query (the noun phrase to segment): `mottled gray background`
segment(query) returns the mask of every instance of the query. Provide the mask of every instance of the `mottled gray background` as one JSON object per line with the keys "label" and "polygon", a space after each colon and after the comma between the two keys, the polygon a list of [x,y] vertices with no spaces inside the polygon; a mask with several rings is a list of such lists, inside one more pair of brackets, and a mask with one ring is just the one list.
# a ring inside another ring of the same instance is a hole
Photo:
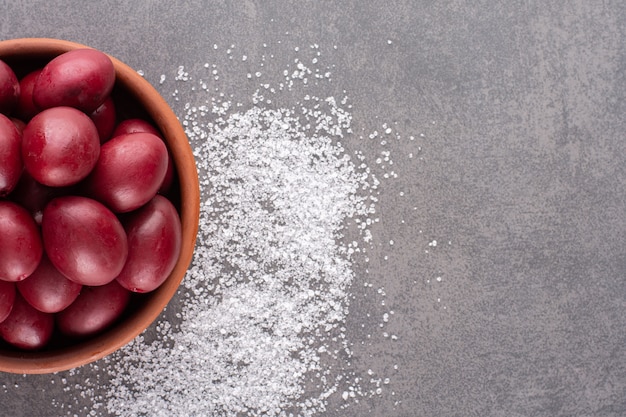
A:
{"label": "mottled gray background", "polygon": [[[388,122],[401,137],[384,145],[355,135],[344,142],[350,151],[359,150],[379,173],[390,171],[371,162],[389,149],[398,178],[383,180],[369,265],[356,264],[357,281],[347,326],[354,353],[349,366],[358,375],[370,369],[378,377],[391,378],[382,395],[360,400],[343,411],[329,410],[328,416],[626,416],[626,251],[625,247],[626,87],[626,3],[620,0],[551,2],[533,1],[289,1],[73,1],[47,1],[3,2],[0,24],[0,39],[40,36],[68,39],[99,48],[141,70],[164,93],[171,94],[173,84],[158,85],[159,74],[172,74],[178,65],[200,69],[205,54],[220,65],[222,91],[244,97],[257,87],[228,74],[228,56],[210,52],[214,43],[249,55],[250,69],[258,68],[263,55],[275,55],[264,63],[263,73],[280,73],[294,57],[294,47],[320,44],[325,65],[332,66],[331,94],[350,96],[355,132],[366,134]],[[0,375],[0,416],[47,416],[61,414],[59,407],[70,395],[51,379],[65,377]],[[378,328],[383,312],[396,312],[383,329]],[[183,103],[167,97],[179,114]],[[383,331],[399,336],[397,342],[383,336]]]}

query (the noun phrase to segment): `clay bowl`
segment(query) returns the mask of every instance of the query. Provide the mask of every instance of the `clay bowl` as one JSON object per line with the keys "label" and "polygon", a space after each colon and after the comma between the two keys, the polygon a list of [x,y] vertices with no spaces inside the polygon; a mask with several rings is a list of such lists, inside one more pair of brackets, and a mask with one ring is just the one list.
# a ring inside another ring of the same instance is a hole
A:
{"label": "clay bowl", "polygon": [[[145,294],[134,294],[129,307],[123,316],[106,331],[86,340],[76,341],[61,337],[54,338],[48,347],[38,351],[20,351],[5,344],[0,344],[0,371],[22,374],[39,374],[56,372],[71,369],[98,360],[123,347],[148,327],[159,315],[177,291],[191,261],[195,244],[199,220],[199,185],[196,167],[190,144],[180,123],[169,106],[152,85],[131,68],[117,59],[111,57],[116,70],[116,83],[113,94],[119,114],[126,112],[125,117],[144,117],[153,122],[160,130],[170,151],[176,170],[176,182],[170,198],[177,205],[182,223],[182,247],[180,256],[173,271],[165,282],[155,291]],[[41,67],[52,58],[67,51],[88,46],[63,40],[39,38],[27,38],[0,41],[0,58],[12,67],[19,77],[34,69]]]}

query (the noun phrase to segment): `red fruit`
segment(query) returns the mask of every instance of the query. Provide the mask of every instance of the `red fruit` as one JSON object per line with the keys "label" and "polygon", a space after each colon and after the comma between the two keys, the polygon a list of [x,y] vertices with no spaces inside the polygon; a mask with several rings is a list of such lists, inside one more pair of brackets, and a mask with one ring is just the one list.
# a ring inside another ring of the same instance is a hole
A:
{"label": "red fruit", "polygon": [[4,321],[8,316],[12,310],[16,294],[16,290],[15,283],[11,282],[4,281],[0,281],[0,322]]}
{"label": "red fruit", "polygon": [[[145,132],[143,133],[151,133],[161,138],[162,140],[162,136],[159,130],[149,122],[143,119],[137,118],[123,120],[117,125],[112,135],[112,137],[120,136],[124,134]],[[167,194],[170,190],[174,182],[175,174],[174,164],[171,156],[168,151],[168,164],[166,174],[163,181],[158,190],[159,194]]]}
{"label": "red fruit", "polygon": [[15,299],[12,311],[6,319],[0,323],[0,335],[5,341],[14,346],[26,350],[32,350],[39,349],[45,346],[51,338],[54,328],[54,318],[52,314],[42,312],[36,309],[29,304],[18,294]]}
{"label": "red fruit", "polygon": [[21,149],[22,156],[25,168],[34,179],[45,185],[58,187],[76,184],[89,174],[97,162],[100,151],[100,142],[97,129],[92,120],[85,113],[70,107],[56,107],[42,111],[32,118],[24,130]]}
{"label": "red fruit", "polygon": [[44,210],[42,220],[42,231],[44,247],[51,262],[59,271],[69,279],[80,284],[94,286],[107,284],[115,278],[121,272],[128,255],[128,244],[126,235],[122,225],[114,213],[97,201],[82,196],[66,196],[53,199]]}
{"label": "red fruit", "polygon": [[129,255],[123,270],[116,279],[124,287],[132,291],[142,293],[152,291],[161,285],[167,278],[173,269],[180,253],[182,232],[180,219],[175,208],[169,200],[157,194],[149,203],[129,215],[124,224],[129,243]]}
{"label": "red fruit", "polygon": [[88,114],[94,111],[102,104],[112,91],[115,81],[115,69],[112,62],[108,56],[102,52],[92,49],[76,49],[64,53],[51,60],[42,70],[35,83],[33,90],[33,101],[38,108],[45,109],[60,106],[68,106],[76,108]]}
{"label": "red fruit", "polygon": [[37,269],[26,279],[16,284],[18,291],[27,302],[38,310],[47,313],[56,313],[66,308],[74,301],[81,291],[82,285],[74,282],[68,279],[56,269],[45,255],[44,255]]}
{"label": "red fruit", "polygon": [[115,128],[112,134],[112,137],[120,136],[120,135],[132,133],[151,133],[161,138],[161,134],[159,130],[146,120],[137,118],[122,120]]}
{"label": "red fruit", "polygon": [[17,183],[23,170],[23,165],[21,153],[21,135],[18,129],[11,119],[0,113],[0,197],[5,196],[11,192]]}
{"label": "red fruit", "polygon": [[20,94],[16,109],[15,110],[15,115],[21,119],[27,122],[41,110],[34,104],[32,95],[35,83],[42,69],[38,69],[29,73],[20,80]]}
{"label": "red fruit", "polygon": [[16,75],[9,65],[0,60],[0,113],[6,115],[10,115],[14,110],[18,102],[20,94],[20,85]]}
{"label": "red fruit", "polygon": [[0,201],[0,280],[16,282],[27,278],[36,268],[39,263],[43,253],[43,247],[39,229],[28,211],[22,207],[10,201]]}
{"label": "red fruit", "polygon": [[108,284],[96,287],[83,287],[81,293],[71,305],[59,313],[57,313],[56,320],[58,328],[63,334],[74,337],[82,337],[92,335],[101,332],[112,324],[121,316],[129,302],[130,298],[130,292],[119,285],[115,280]]}
{"label": "red fruit", "polygon": [[84,183],[84,188],[87,193],[117,213],[122,213],[134,210],[147,203],[156,194],[166,175],[168,160],[168,151],[163,141],[158,137],[149,133],[133,133],[115,137],[102,145],[99,158],[92,172]]}

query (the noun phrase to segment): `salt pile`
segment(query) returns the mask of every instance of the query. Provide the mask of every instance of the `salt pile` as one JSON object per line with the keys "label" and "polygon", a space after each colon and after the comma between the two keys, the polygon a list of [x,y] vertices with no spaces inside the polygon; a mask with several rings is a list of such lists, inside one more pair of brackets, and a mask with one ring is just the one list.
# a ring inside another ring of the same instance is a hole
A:
{"label": "salt pile", "polygon": [[[200,229],[194,259],[181,288],[182,310],[174,322],[163,318],[156,324],[156,338],[141,336],[119,352],[106,359],[102,380],[75,386],[94,402],[89,415],[109,414],[123,416],[312,416],[327,409],[331,395],[344,402],[369,393],[341,368],[351,353],[344,326],[349,309],[350,288],[355,279],[352,260],[371,241],[370,225],[376,221],[374,193],[379,183],[358,152],[349,155],[340,142],[351,133],[351,114],[342,107],[348,99],[320,98],[306,94],[296,107],[281,108],[257,91],[248,110],[237,111],[243,105],[223,99],[217,102],[211,92],[198,104],[187,103],[181,119],[192,145],[199,170],[202,195]],[[329,80],[330,72],[310,69],[296,59],[296,71],[285,71],[285,82],[276,88],[291,90],[295,81],[306,84],[308,77]],[[177,69],[175,99],[195,80],[182,66]],[[214,64],[211,73],[215,81],[219,78]],[[206,82],[200,80],[201,90],[207,90]],[[277,91],[264,84],[263,91]],[[370,394],[381,394],[380,386]],[[160,84],[168,79],[162,74]],[[80,368],[71,374],[79,376]]]}
{"label": "salt pile", "polygon": [[[342,232],[348,219],[366,219],[374,210],[367,191],[378,184],[365,168],[357,169],[337,140],[350,126],[350,117],[330,99],[326,103],[332,117],[317,117],[319,123],[306,128],[294,112],[286,109],[270,110],[257,107],[216,120],[209,108],[189,106],[184,121],[198,161],[203,192],[200,235],[193,263],[184,282],[186,296],[180,327],[175,331],[165,323],[160,324],[161,337],[149,345],[140,339],[124,350],[118,362],[111,361],[112,375],[106,406],[110,412],[122,415],[181,416],[221,415],[311,415],[325,409],[325,399],[336,390],[342,375],[335,375],[323,366],[325,358],[345,354],[348,349],[341,326],[347,313],[349,288],[354,278],[350,258],[357,243],[341,244]],[[360,227],[365,239],[368,229]]]}

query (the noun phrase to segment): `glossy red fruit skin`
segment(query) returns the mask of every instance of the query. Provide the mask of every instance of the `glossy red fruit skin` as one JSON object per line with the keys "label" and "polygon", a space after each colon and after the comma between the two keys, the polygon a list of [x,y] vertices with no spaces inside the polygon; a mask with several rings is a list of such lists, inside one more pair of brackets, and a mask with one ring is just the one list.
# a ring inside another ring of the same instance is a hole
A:
{"label": "glossy red fruit skin", "polygon": [[129,255],[123,270],[116,279],[122,286],[131,291],[143,293],[152,291],[160,286],[167,278],[173,269],[178,259],[180,252],[182,235],[180,218],[173,204],[166,198],[157,194],[151,201],[139,209],[131,213],[124,223],[129,243]]}
{"label": "glossy red fruit skin", "polygon": [[122,315],[130,300],[131,293],[119,285],[115,280],[108,284],[101,286],[94,287],[84,286],[81,293],[71,305],[56,315],[56,324],[61,333],[71,337],[79,338],[93,335],[104,330],[112,324]]}
{"label": "glossy red fruit skin", "polygon": [[24,76],[20,81],[20,96],[14,113],[17,117],[25,122],[27,122],[41,110],[33,103],[33,89],[36,81],[42,69],[37,69]]}
{"label": "glossy red fruit skin", "polygon": [[97,162],[100,151],[100,143],[97,129],[92,120],[85,113],[73,108],[65,106],[51,108],[41,112],[31,119],[24,129],[21,146],[21,150],[24,167],[34,179],[45,185],[57,187],[73,185],[85,178],[91,171]]}
{"label": "glossy red fruit skin", "polygon": [[0,336],[8,343],[18,348],[25,350],[36,350],[45,347],[51,338],[54,330],[54,315],[42,312],[36,309],[29,304],[17,293],[12,310],[8,317],[0,324]]}
{"label": "glossy red fruit skin", "polygon": [[[143,119],[135,118],[122,120],[115,128],[111,137],[119,136],[125,134],[145,132],[143,133],[151,133],[162,139],[163,138],[159,130],[149,122]],[[158,193],[165,195],[171,190],[176,176],[173,160],[168,150],[168,164],[166,174],[158,190]]]}
{"label": "glossy red fruit skin", "polygon": [[17,283],[16,286],[21,296],[32,306],[40,311],[48,313],[56,313],[68,307],[78,296],[83,286],[68,279],[56,269],[44,254],[36,270],[26,279]]}
{"label": "glossy red fruit skin", "polygon": [[16,295],[16,287],[14,282],[0,281],[0,322],[4,321],[10,313],[13,307],[14,302]]}
{"label": "glossy red fruit skin", "polygon": [[18,78],[12,68],[0,59],[0,113],[7,115],[11,115],[17,105],[20,95],[20,86]]}
{"label": "glossy red fruit skin", "polygon": [[147,133],[151,133],[161,138],[163,137],[160,132],[157,128],[147,121],[143,119],[137,118],[133,118],[124,120],[118,123],[113,132],[111,137],[121,136],[119,135],[134,133],[138,133],[142,132]]}
{"label": "glossy red fruit skin", "polygon": [[56,57],[47,63],[43,68],[35,83],[33,90],[33,101],[38,108],[43,109],[60,106],[70,106],[89,114],[97,109],[111,93],[115,82],[115,71],[112,61],[107,55],[100,51],[85,48],[68,51]]}
{"label": "glossy red fruit skin", "polygon": [[40,231],[30,213],[22,207],[12,202],[5,200],[0,200],[0,280],[16,282],[27,278],[36,268],[39,263],[43,253],[43,246]]}
{"label": "glossy red fruit skin", "polygon": [[105,100],[95,111],[90,114],[90,117],[96,126],[99,136],[101,144],[107,141],[111,136],[116,126],[116,108],[113,100],[109,95]]}
{"label": "glossy red fruit skin", "polygon": [[128,244],[126,235],[122,225],[114,213],[100,203],[92,199],[80,196],[64,196],[53,199],[44,209],[41,226],[45,251],[53,265],[64,275],[69,279],[80,284],[93,286],[104,285],[113,280],[121,272],[128,255]]}
{"label": "glossy red fruit skin", "polygon": [[[153,124],[143,119],[127,119],[121,121],[115,128],[111,137],[114,137],[124,135],[131,133],[138,133],[142,132],[146,133],[150,133],[163,139],[163,135],[159,131]],[[176,174],[174,167],[174,162],[168,150],[167,161],[167,170],[158,191],[160,194],[167,195],[172,188]]]}
{"label": "glossy red fruit skin", "polygon": [[0,113],[0,197],[6,196],[15,188],[23,170],[23,163],[21,153],[21,145],[22,137],[17,127],[12,120]]}
{"label": "glossy red fruit skin", "polygon": [[123,213],[132,211],[147,203],[156,194],[166,175],[168,162],[168,152],[165,144],[160,138],[152,134],[140,132],[117,136],[102,145],[99,158],[92,172],[85,181],[83,189],[92,197],[104,204],[116,213]]}

